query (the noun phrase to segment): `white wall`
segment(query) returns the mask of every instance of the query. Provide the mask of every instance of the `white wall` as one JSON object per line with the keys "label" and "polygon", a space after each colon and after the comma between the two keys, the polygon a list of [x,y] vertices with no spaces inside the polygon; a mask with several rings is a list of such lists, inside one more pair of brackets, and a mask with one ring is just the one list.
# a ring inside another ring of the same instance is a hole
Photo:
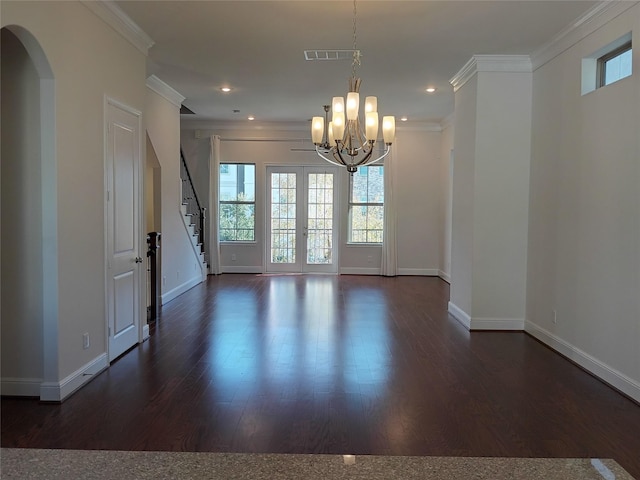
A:
{"label": "white wall", "polygon": [[203,275],[203,266],[195,252],[181,211],[182,197],[180,171],[180,122],[179,107],[152,89],[147,88],[145,112],[147,119],[147,132],[153,151],[147,154],[153,157],[149,163],[157,161],[160,166],[161,174],[160,188],[161,192],[161,237],[159,253],[161,278],[160,283],[162,304],[164,304],[202,281]]}
{"label": "white wall", "polygon": [[[623,391],[640,401],[640,135],[640,48],[635,44],[640,30],[640,6],[636,5],[535,70],[533,80],[533,130],[530,201],[527,307],[527,330]],[[616,83],[581,96],[581,59],[631,31],[634,35],[633,75]],[[557,314],[557,323],[553,322],[554,310]]]}
{"label": "white wall", "polygon": [[7,30],[3,28],[1,42],[2,51],[1,104],[2,115],[1,216],[3,234],[1,238],[2,328],[2,365],[3,394],[16,394],[21,392],[9,390],[7,383],[16,378],[18,382],[27,380],[39,396],[39,385],[43,377],[43,250],[40,133],[40,77],[32,61],[20,40]]}
{"label": "white wall", "polygon": [[531,87],[532,77],[529,59],[517,56],[474,56],[461,72],[454,80],[457,123],[454,144],[456,156],[454,161],[453,264],[452,287],[450,312],[471,329],[524,329],[526,301],[526,275],[529,173],[531,126]]}
{"label": "white wall", "polygon": [[[58,298],[57,313],[58,323],[57,340],[47,339],[58,345],[58,355],[54,378],[48,378],[52,391],[64,394],[78,382],[82,383],[91,377],[82,377],[82,371],[95,361],[106,358],[105,279],[104,162],[104,97],[108,95],[136,109],[143,110],[145,90],[145,55],[79,2],[20,2],[2,1],[2,25],[19,25],[31,32],[44,51],[55,77],[55,132],[45,132],[55,135],[55,161],[57,165],[57,276]],[[82,336],[85,332],[90,334],[91,343],[89,349],[83,349]],[[34,125],[29,130],[36,131],[38,126]]]}
{"label": "white wall", "polygon": [[[221,138],[221,162],[256,163],[256,243],[221,244],[221,263],[223,271],[262,272],[264,263],[265,175],[267,165],[297,164],[302,165],[326,165],[314,152],[291,151],[291,149],[312,148],[307,129],[293,126],[279,127],[260,126],[253,129],[207,128],[206,124],[192,124],[183,120],[181,138],[184,152],[197,179],[196,183],[203,189],[201,180],[208,170],[210,136],[217,133]],[[397,135],[395,158],[397,166],[396,179],[398,186],[396,193],[398,208],[398,265],[400,274],[438,275],[440,241],[438,223],[438,207],[440,187],[437,171],[440,158],[440,128],[405,130],[399,127]],[[348,173],[342,168],[340,182],[340,197],[343,204],[340,226],[340,272],[345,273],[379,273],[381,260],[381,246],[347,245],[347,214]],[[208,198],[208,194],[198,191],[199,198]],[[196,138],[196,130],[201,138]]]}
{"label": "white wall", "polygon": [[474,183],[477,95],[477,79],[475,75],[457,91],[455,97],[455,113],[456,119],[454,145],[453,191],[452,196],[453,207],[452,214],[451,277],[450,302],[463,311],[470,314],[472,307],[472,273],[473,226],[474,204],[473,199]]}
{"label": "white wall", "polygon": [[397,210],[398,269],[400,274],[438,275],[440,254],[439,199],[442,186],[439,177],[441,146],[441,133],[439,126],[432,131],[412,130],[398,130],[394,160],[396,164],[395,187]]}
{"label": "white wall", "polygon": [[526,304],[526,286],[529,170],[531,141],[531,86],[532,76],[530,72],[481,72],[478,81],[475,171],[474,175],[473,262],[472,322],[477,320],[489,325],[493,323],[499,324],[500,328],[509,328],[508,322],[520,323],[519,329],[523,328]]}
{"label": "white wall", "polygon": [[439,261],[439,275],[444,279],[449,282],[451,277],[451,244],[452,222],[452,194],[454,151],[453,152],[454,132],[454,124],[450,119],[446,119],[443,123],[441,138],[440,159],[438,172],[438,176],[440,184],[439,209],[439,222],[440,238]]}

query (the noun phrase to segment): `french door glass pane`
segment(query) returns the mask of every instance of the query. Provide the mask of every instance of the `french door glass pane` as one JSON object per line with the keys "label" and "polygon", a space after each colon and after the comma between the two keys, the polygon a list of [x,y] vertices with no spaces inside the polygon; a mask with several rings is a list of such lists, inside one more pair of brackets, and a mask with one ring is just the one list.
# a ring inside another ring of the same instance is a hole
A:
{"label": "french door glass pane", "polygon": [[333,174],[315,173],[310,173],[308,177],[307,248],[307,264],[332,264],[333,210]]}
{"label": "french door glass pane", "polygon": [[271,263],[296,263],[296,257],[296,173],[271,173],[271,190],[272,194],[271,203]]}

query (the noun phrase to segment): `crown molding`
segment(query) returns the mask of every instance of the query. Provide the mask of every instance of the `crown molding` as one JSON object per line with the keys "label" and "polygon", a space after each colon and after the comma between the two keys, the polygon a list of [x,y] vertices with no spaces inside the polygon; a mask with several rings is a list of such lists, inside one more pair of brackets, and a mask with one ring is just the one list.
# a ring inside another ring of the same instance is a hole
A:
{"label": "crown molding", "polygon": [[474,55],[462,68],[458,73],[451,78],[450,82],[455,92],[471,79],[477,72],[493,72],[516,73],[528,73],[532,72],[531,58],[527,55]]}
{"label": "crown molding", "polygon": [[622,0],[608,0],[597,4],[574,22],[559,33],[545,44],[534,51],[531,56],[533,70],[535,70],[553,59],[604,25],[629,9],[639,4],[640,2],[636,1]]}
{"label": "crown molding", "polygon": [[285,131],[299,131],[310,132],[310,121],[300,122],[265,122],[242,120],[233,120],[227,121],[200,119],[185,118],[181,117],[181,129],[228,131]]}
{"label": "crown molding", "polygon": [[111,0],[83,0],[80,2],[126,39],[145,55],[148,55],[148,50],[156,43],[127,15]]}
{"label": "crown molding", "polygon": [[476,74],[477,70],[476,68],[477,64],[475,57],[471,57],[467,63],[448,81],[453,87],[454,93],[456,92],[465,84]]}
{"label": "crown molding", "polygon": [[442,127],[441,123],[437,121],[425,122],[421,122],[417,121],[413,122],[409,121],[410,122],[396,122],[396,131],[412,131],[435,132],[442,132]]}
{"label": "crown molding", "polygon": [[183,96],[167,84],[154,75],[152,75],[147,78],[146,84],[148,88],[149,88],[170,102],[179,108],[186,97]]}
{"label": "crown molding", "polygon": [[[187,130],[244,131],[299,131],[310,132],[310,122],[306,121],[300,122],[264,122],[232,121],[226,121],[199,119],[186,119],[181,119],[181,128]],[[413,131],[436,132],[442,131],[442,124],[436,121],[430,122],[396,122],[396,131]]]}

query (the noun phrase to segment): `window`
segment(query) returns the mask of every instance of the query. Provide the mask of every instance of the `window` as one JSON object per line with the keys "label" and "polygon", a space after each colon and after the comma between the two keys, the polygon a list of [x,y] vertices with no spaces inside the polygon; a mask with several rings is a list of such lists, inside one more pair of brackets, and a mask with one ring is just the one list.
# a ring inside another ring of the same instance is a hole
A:
{"label": "window", "polygon": [[601,48],[592,54],[582,59],[582,86],[581,91],[582,95],[588,94],[600,88],[611,84],[632,75],[632,34],[629,32],[616,40]]}
{"label": "window", "polygon": [[255,241],[255,164],[221,164],[219,179],[219,241]]}
{"label": "window", "polygon": [[384,179],[382,166],[358,167],[357,172],[350,176],[349,209],[349,243],[382,243],[383,236]]}
{"label": "window", "polygon": [[598,87],[606,86],[632,74],[632,53],[631,42],[629,42],[599,58],[598,59],[597,67],[598,69]]}

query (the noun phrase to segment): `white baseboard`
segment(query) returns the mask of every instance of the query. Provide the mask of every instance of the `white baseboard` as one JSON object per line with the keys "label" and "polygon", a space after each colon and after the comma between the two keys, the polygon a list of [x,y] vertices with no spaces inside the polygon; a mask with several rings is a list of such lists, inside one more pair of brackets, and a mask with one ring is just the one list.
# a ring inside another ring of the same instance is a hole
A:
{"label": "white baseboard", "polygon": [[450,301],[448,303],[448,312],[465,327],[470,330],[471,321],[471,317],[463,310]]}
{"label": "white baseboard", "polygon": [[470,328],[471,331],[480,330],[501,330],[524,331],[524,319],[510,318],[481,318],[471,317]]}
{"label": "white baseboard", "polygon": [[149,328],[150,328],[148,323],[147,323],[143,325],[142,336],[142,342],[146,341],[150,336],[150,332]]}
{"label": "white baseboard", "polygon": [[427,269],[405,268],[398,268],[398,275],[405,276],[438,276],[438,269]]}
{"label": "white baseboard", "polygon": [[632,398],[636,401],[640,403],[640,383],[620,372],[561,338],[549,331],[528,320],[525,323],[525,331],[529,334],[567,358],[618,390]]}
{"label": "white baseboard", "polygon": [[339,269],[339,273],[342,275],[381,275],[381,268],[377,267],[378,268],[372,268],[350,267],[344,267]]}
{"label": "white baseboard", "polygon": [[438,276],[445,281],[450,284],[451,282],[450,275],[447,273],[441,270],[438,270]]}
{"label": "white baseboard", "polygon": [[58,402],[62,401],[92,379],[98,374],[108,367],[107,353],[103,353],[90,362],[86,364],[59,382],[43,382],[40,387],[40,400]]}
{"label": "white baseboard", "polygon": [[14,378],[9,377],[1,379],[0,388],[0,394],[7,396],[34,397],[40,397],[40,387],[42,383],[42,379],[34,378]]}
{"label": "white baseboard", "polygon": [[448,312],[457,320],[469,330],[472,331],[510,330],[517,331],[524,331],[524,319],[498,318],[486,318],[472,317],[462,309],[450,301],[448,304]]}
{"label": "white baseboard", "polygon": [[202,283],[203,280],[201,275],[198,275],[169,291],[160,296],[162,306],[200,283]]}
{"label": "white baseboard", "polygon": [[264,270],[262,266],[221,266],[221,273],[240,273],[257,274],[264,273]]}

